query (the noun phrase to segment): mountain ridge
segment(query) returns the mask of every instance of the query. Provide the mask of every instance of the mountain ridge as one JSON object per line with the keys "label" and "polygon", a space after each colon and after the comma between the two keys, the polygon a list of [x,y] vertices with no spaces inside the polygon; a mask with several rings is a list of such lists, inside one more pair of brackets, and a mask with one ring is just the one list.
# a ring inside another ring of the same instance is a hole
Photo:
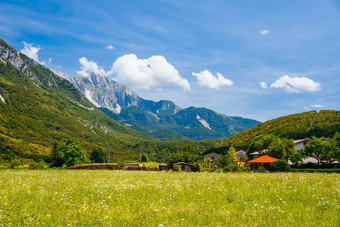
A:
{"label": "mountain ridge", "polygon": [[261,122],[255,120],[239,117],[232,117],[204,108],[189,107],[184,109],[178,106],[174,102],[167,100],[154,101],[144,99],[140,97],[132,90],[107,77],[93,74],[85,76],[70,77],[60,72],[55,72],[61,76],[67,79],[77,88],[95,105],[112,118],[128,126],[146,133],[160,140],[177,139],[191,139],[195,140],[214,139],[224,137],[229,137]]}

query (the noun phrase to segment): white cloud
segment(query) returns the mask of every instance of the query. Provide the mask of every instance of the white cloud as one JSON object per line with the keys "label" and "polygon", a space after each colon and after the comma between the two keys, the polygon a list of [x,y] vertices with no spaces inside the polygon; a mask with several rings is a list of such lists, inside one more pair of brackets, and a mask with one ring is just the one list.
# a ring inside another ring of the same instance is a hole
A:
{"label": "white cloud", "polygon": [[302,107],[306,110],[310,110],[312,108],[321,108],[324,106],[320,104],[313,104],[315,105],[306,106]]}
{"label": "white cloud", "polygon": [[115,47],[111,45],[107,45],[109,46],[106,46],[106,49],[112,50],[116,48]]}
{"label": "white cloud", "polygon": [[291,93],[299,93],[302,91],[308,91],[313,92],[321,90],[321,84],[310,79],[306,77],[291,77],[287,75],[283,75],[279,80],[277,80],[273,83],[272,83],[270,87],[275,88],[281,88]]}
{"label": "white cloud", "polygon": [[226,79],[221,73],[217,73],[217,77],[213,76],[211,72],[207,70],[205,70],[198,73],[194,73],[193,71],[192,75],[196,77],[198,84],[202,87],[206,87],[214,89],[219,89],[221,85],[222,86],[230,86],[234,83],[230,79]]}
{"label": "white cloud", "polygon": [[79,61],[81,65],[81,70],[76,72],[80,75],[87,76],[92,74],[93,73],[97,75],[103,76],[107,76],[107,74],[103,68],[97,65],[98,64],[92,61],[88,61],[85,57],[83,57],[79,59]]}
{"label": "white cloud", "polygon": [[322,108],[324,106],[320,104],[313,104],[315,105],[311,105],[311,107],[316,108]]}
{"label": "white cloud", "polygon": [[135,54],[130,54],[119,57],[113,64],[111,71],[108,73],[116,75],[115,79],[119,82],[123,84],[131,87],[149,89],[150,87],[159,85],[163,83],[168,83],[177,85],[181,86],[185,90],[190,90],[190,86],[189,82],[181,77],[176,68],[169,63],[167,61],[164,56],[153,56],[149,58],[145,59],[139,59]]}
{"label": "white cloud", "polygon": [[[38,52],[39,52],[41,48],[38,46],[33,46],[33,44],[30,44],[24,41],[23,40],[24,46],[24,47],[20,52],[28,56],[28,57],[41,64],[44,65],[46,64],[46,61],[44,61],[40,62],[39,59]],[[50,64],[52,60],[51,57],[50,59],[49,57],[48,64]]]}
{"label": "white cloud", "polygon": [[265,35],[270,33],[270,30],[262,30],[258,32],[262,35]]}
{"label": "white cloud", "polygon": [[268,88],[267,84],[264,82],[260,82],[260,86],[264,89]]}

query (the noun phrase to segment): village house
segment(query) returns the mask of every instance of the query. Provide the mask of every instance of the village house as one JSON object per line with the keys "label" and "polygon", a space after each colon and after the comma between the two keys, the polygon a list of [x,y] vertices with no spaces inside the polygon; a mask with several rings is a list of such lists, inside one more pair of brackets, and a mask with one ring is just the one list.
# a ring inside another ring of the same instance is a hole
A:
{"label": "village house", "polygon": [[197,166],[196,165],[188,163],[183,162],[179,162],[177,163],[173,163],[174,168],[175,170],[175,166],[178,166],[179,170],[182,171],[191,171],[193,166]]}
{"label": "village house", "polygon": [[295,150],[298,150],[303,149],[307,142],[309,138],[306,138],[304,139],[295,140],[293,141],[295,145]]}
{"label": "village house", "polygon": [[205,159],[209,159],[211,162],[215,160],[216,160],[221,157],[221,154],[219,154],[215,152],[210,152],[212,153],[209,153],[205,155],[204,156]]}

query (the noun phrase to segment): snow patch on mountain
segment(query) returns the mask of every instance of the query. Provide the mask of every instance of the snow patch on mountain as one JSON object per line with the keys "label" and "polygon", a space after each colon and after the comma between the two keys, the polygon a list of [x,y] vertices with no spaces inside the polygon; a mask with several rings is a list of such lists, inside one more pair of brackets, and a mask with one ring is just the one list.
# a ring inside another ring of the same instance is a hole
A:
{"label": "snow patch on mountain", "polygon": [[6,104],[7,104],[5,100],[1,94],[0,95],[0,100]]}
{"label": "snow patch on mountain", "polygon": [[197,114],[196,118],[203,126],[211,130],[209,123],[207,122],[198,115]]}

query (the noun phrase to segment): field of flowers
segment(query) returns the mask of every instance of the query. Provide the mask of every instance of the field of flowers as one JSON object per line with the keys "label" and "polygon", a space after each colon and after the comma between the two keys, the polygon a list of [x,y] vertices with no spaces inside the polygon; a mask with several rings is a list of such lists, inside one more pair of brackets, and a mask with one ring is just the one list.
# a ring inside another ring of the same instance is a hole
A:
{"label": "field of flowers", "polygon": [[306,173],[195,173],[171,172],[148,172],[97,170],[42,170],[38,171],[18,170],[0,170],[0,226],[44,225],[49,226],[91,226],[95,225],[106,226],[242,226],[339,226],[340,220],[340,174]]}

